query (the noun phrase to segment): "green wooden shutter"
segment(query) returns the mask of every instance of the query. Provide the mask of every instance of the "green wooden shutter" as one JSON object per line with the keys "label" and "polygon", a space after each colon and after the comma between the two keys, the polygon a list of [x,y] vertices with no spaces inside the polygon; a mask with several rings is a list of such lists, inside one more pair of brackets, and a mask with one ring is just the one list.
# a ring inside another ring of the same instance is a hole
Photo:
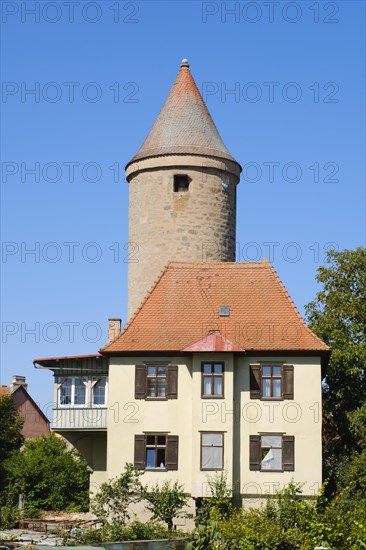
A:
{"label": "green wooden shutter", "polygon": [[261,397],[261,366],[259,365],[250,365],[250,398],[253,399],[260,399]]}
{"label": "green wooden shutter", "polygon": [[282,462],[284,471],[294,471],[294,450],[295,440],[294,436],[286,436],[288,435],[282,437]]}
{"label": "green wooden shutter", "polygon": [[167,398],[170,399],[177,399],[178,385],[178,367],[175,365],[171,365],[167,367]]}
{"label": "green wooden shutter", "polygon": [[249,444],[250,466],[250,470],[261,470],[261,436],[257,435],[251,435]]}
{"label": "green wooden shutter", "polygon": [[283,385],[283,398],[286,399],[294,399],[294,369],[293,365],[283,365],[282,369]]}
{"label": "green wooden shutter", "polygon": [[145,399],[146,397],[146,365],[136,365],[135,368],[135,399]]}
{"label": "green wooden shutter", "polygon": [[134,444],[134,464],[135,468],[140,469],[145,469],[145,453],[146,449],[145,440],[145,435],[141,434],[137,434],[135,435]]}
{"label": "green wooden shutter", "polygon": [[178,470],[178,436],[172,435],[168,435],[167,438],[166,462],[166,470]]}

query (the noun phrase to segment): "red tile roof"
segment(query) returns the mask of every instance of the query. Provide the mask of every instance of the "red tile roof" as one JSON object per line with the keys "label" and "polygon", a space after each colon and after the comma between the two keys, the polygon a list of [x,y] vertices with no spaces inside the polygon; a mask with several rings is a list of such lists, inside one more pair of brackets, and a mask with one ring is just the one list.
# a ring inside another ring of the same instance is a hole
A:
{"label": "red tile roof", "polygon": [[[214,331],[220,332],[221,336],[245,351],[326,351],[330,348],[309,329],[300,315],[273,267],[268,262],[252,263],[199,263],[171,262],[164,270],[138,310],[119,336],[100,351],[104,353],[120,353],[140,351],[184,351]],[[219,306],[230,306],[230,317],[219,317]]]}
{"label": "red tile roof", "polygon": [[11,394],[11,390],[10,387],[6,386],[0,386],[0,396],[3,395],[9,395]]}
{"label": "red tile roof", "polygon": [[241,352],[242,350],[237,344],[231,341],[223,336],[220,331],[213,331],[199,341],[192,344],[182,350],[184,352]]}
{"label": "red tile roof", "polygon": [[236,162],[227,149],[215,125],[192,76],[190,72],[188,63],[183,60],[181,68],[170,92],[149,134],[138,152],[128,164],[146,158],[164,155],[181,154],[193,154],[218,157]]}

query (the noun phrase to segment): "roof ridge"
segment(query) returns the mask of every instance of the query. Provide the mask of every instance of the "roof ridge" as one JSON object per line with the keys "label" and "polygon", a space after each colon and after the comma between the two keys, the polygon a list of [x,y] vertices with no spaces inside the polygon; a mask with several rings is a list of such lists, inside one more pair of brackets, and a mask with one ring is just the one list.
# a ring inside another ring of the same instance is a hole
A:
{"label": "roof ridge", "polygon": [[231,262],[227,261],[223,262],[222,261],[212,262],[213,261],[207,262],[193,262],[177,260],[173,260],[169,262],[169,265],[176,266],[193,266],[209,268],[218,267],[223,268],[223,269],[229,266],[232,267],[236,267],[240,268],[245,267],[268,267],[268,265],[272,265],[267,261],[263,262],[263,260],[256,262],[255,261],[251,262],[239,262],[235,261]]}

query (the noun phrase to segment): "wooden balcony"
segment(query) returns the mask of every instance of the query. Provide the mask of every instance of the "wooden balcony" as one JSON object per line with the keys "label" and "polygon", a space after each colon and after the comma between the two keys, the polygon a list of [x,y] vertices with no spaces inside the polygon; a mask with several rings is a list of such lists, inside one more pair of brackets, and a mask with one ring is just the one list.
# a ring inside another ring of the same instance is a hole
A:
{"label": "wooden balcony", "polygon": [[53,409],[53,416],[52,427],[53,431],[87,430],[94,430],[99,431],[107,429],[107,407],[60,407]]}

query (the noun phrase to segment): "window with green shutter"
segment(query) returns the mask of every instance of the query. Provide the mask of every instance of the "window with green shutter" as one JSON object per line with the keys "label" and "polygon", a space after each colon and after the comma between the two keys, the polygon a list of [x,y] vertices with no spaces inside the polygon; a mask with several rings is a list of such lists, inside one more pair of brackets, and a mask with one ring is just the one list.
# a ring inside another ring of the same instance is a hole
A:
{"label": "window with green shutter", "polygon": [[135,468],[149,470],[178,470],[178,437],[179,436],[156,432],[158,433],[135,434],[134,463]]}
{"label": "window with green shutter", "polygon": [[250,470],[269,471],[294,471],[294,463],[295,441],[294,436],[271,433],[258,435],[251,435],[249,442]]}
{"label": "window with green shutter", "polygon": [[275,400],[294,399],[294,369],[293,365],[268,363],[250,365],[250,399]]}
{"label": "window with green shutter", "polygon": [[175,365],[165,365],[139,364],[135,366],[135,399],[155,400],[164,399],[177,399],[178,389],[178,367]]}

